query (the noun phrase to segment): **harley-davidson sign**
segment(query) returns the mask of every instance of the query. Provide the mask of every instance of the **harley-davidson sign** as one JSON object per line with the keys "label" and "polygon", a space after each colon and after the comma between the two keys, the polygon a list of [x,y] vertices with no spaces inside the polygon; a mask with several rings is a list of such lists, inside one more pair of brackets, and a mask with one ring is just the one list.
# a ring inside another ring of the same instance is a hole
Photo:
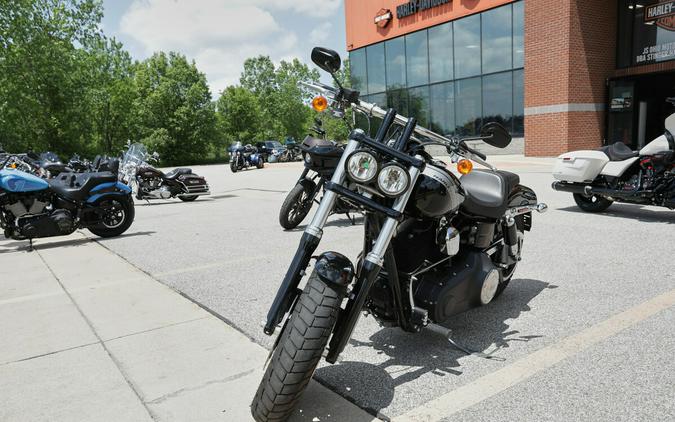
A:
{"label": "harley-davidson sign", "polygon": [[381,28],[385,28],[391,21],[393,17],[392,12],[388,9],[380,9],[380,10],[375,17],[374,22],[377,26]]}
{"label": "harley-davidson sign", "polygon": [[654,5],[648,6],[645,10],[645,21],[649,22],[675,15],[675,1],[666,1]]}
{"label": "harley-davidson sign", "polygon": [[440,6],[451,2],[453,0],[412,0],[407,3],[397,6],[397,18],[401,19],[432,8]]}

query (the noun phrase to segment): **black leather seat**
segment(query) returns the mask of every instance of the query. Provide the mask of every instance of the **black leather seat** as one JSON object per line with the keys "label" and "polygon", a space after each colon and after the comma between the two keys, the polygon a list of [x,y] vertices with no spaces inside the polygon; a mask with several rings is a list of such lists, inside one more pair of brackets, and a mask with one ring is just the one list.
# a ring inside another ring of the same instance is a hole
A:
{"label": "black leather seat", "polygon": [[117,182],[117,175],[111,172],[96,172],[94,173],[63,173],[56,178],[50,180],[49,183],[52,191],[67,199],[81,202],[86,200],[89,196],[90,191],[95,187],[103,183]]}
{"label": "black leather seat", "polygon": [[505,211],[508,207],[508,199],[509,195],[520,182],[520,177],[516,174],[504,171],[475,170],[468,174],[463,176],[460,180],[466,194],[466,198],[462,205],[463,210],[474,215],[498,219],[504,216]]}
{"label": "black leather seat", "polygon": [[617,143],[600,148],[600,150],[607,155],[610,159],[610,161],[623,161],[631,158],[638,157],[639,153],[631,150],[629,147],[622,142],[615,142]]}
{"label": "black leather seat", "polygon": [[165,174],[166,179],[175,179],[180,176],[183,175],[188,174],[192,174],[192,170],[189,168],[177,168]]}

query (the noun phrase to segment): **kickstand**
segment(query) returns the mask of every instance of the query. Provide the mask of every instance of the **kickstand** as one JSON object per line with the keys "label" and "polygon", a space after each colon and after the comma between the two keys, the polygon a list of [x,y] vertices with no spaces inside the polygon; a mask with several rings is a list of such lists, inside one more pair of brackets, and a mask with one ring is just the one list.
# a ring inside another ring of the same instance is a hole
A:
{"label": "kickstand", "polygon": [[499,357],[493,356],[480,352],[472,350],[466,347],[459,344],[452,339],[452,330],[435,324],[430,324],[426,326],[429,330],[442,336],[454,347],[468,355],[470,355],[490,360],[505,361],[505,359]]}
{"label": "kickstand", "polygon": [[33,240],[32,238],[28,238],[29,242],[28,252],[33,252],[35,250],[33,246]]}
{"label": "kickstand", "polygon": [[350,221],[352,226],[356,225],[354,220],[348,212],[346,214],[347,217]]}

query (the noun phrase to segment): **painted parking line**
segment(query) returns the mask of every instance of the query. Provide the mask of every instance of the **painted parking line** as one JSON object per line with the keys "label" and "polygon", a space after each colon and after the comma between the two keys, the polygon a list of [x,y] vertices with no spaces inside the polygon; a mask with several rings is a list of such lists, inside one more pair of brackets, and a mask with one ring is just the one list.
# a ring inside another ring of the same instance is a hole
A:
{"label": "painted parking line", "polygon": [[177,269],[156,273],[151,274],[152,277],[157,278],[161,278],[174,275],[217,268],[225,266],[229,266],[238,263],[247,262],[260,261],[260,257],[245,257],[238,259],[211,263],[197,266],[177,268]]}
{"label": "painted parking line", "polygon": [[675,305],[675,289],[674,289],[620,313],[567,338],[528,355],[521,359],[503,368],[456,389],[433,400],[394,419],[398,422],[409,421],[424,422],[437,421],[450,416],[490,398],[527,379],[588,348],[613,336],[620,332],[641,322],[658,313]]}

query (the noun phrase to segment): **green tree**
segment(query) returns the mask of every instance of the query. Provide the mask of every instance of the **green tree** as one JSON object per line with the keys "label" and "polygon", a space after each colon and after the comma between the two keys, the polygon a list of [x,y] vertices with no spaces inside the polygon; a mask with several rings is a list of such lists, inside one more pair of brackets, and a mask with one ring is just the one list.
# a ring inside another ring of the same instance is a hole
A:
{"label": "green tree", "polygon": [[263,112],[257,97],[250,91],[243,87],[238,87],[230,86],[224,90],[221,96],[216,103],[217,112],[222,133],[225,133],[228,138],[227,141],[240,141],[244,143],[252,142],[256,140],[262,140],[264,133],[262,129],[263,121]]}
{"label": "green tree", "polygon": [[164,163],[175,164],[199,161],[212,152],[216,142],[216,122],[215,109],[207,83],[205,75],[198,70],[194,62],[190,63],[183,55],[172,52],[168,54],[158,53],[136,66],[135,79],[135,87],[138,96],[134,105],[137,115],[137,136],[151,148],[155,148],[161,155]]}
{"label": "green tree", "polygon": [[79,48],[102,36],[98,27],[102,14],[102,7],[100,1],[88,0],[5,0],[0,3],[0,141],[9,150],[51,150],[63,153],[81,152],[86,149],[92,129],[91,121],[85,117],[88,111],[87,84],[84,80],[87,56],[87,49]]}

